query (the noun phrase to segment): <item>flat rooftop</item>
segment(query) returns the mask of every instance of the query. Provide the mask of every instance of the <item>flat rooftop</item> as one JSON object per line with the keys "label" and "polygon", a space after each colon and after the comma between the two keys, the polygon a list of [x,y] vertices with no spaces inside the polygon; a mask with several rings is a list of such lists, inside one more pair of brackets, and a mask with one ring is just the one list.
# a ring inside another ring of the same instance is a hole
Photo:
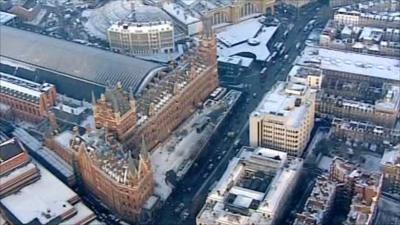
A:
{"label": "flat rooftop", "polygon": [[178,4],[168,2],[163,4],[162,9],[166,12],[171,16],[183,24],[187,25],[192,24],[199,22],[200,22],[200,19],[192,15],[188,12],[181,6]]}
{"label": "flat rooftop", "polygon": [[[52,84],[46,83],[41,84],[33,82],[14,76],[4,73],[0,72],[0,84],[1,82],[0,91],[2,92],[10,94],[20,94],[30,96],[36,98],[40,98],[40,96],[51,88],[54,87]],[[21,98],[27,97],[25,96],[21,96]]]}
{"label": "flat rooftop", "polygon": [[126,90],[132,87],[135,92],[145,81],[148,75],[155,69],[162,67],[160,64],[102,50],[91,47],[30,32],[6,26],[2,26],[0,33],[0,62],[12,60],[15,63],[19,63],[26,64],[35,68],[39,68],[79,80],[101,85],[114,84],[120,81]]}
{"label": "flat rooftop", "polygon": [[286,153],[270,149],[262,148],[243,147],[238,155],[230,161],[228,166],[224,174],[218,182],[213,190],[209,194],[205,205],[198,215],[198,221],[202,221],[206,224],[216,224],[220,223],[229,224],[271,224],[278,213],[280,206],[280,202],[284,200],[289,188],[294,185],[298,173],[303,161],[295,159],[288,160]]}
{"label": "flat rooftop", "polygon": [[294,127],[298,127],[307,115],[307,111],[311,105],[310,102],[314,98],[311,94],[310,89],[304,85],[284,82],[279,82],[268,92],[267,92],[255,110],[251,114],[252,117],[265,116],[270,116],[283,121],[287,126]]}
{"label": "flat rooftop", "polygon": [[[221,42],[230,47],[246,41],[250,38],[256,37],[258,31],[262,28],[263,24],[259,22],[259,18],[253,18],[255,19],[250,19],[227,27],[217,34],[217,39]],[[245,31],[247,32],[242,32]]]}
{"label": "flat rooftop", "polygon": [[[257,18],[253,18],[225,27],[221,32],[217,33],[218,45],[218,55],[227,57],[235,55],[242,53],[250,53],[254,55],[256,60],[261,61],[265,61],[270,54],[267,44],[274,34],[278,28],[277,26],[265,26],[259,21],[263,18],[261,17]],[[242,32],[245,30],[251,32]]]}
{"label": "flat rooftop", "polygon": [[0,162],[3,162],[8,160],[22,153],[23,153],[23,151],[19,145],[17,141],[14,140],[16,139],[11,139],[0,144]]}
{"label": "flat rooftop", "polygon": [[[55,219],[67,214],[72,210],[77,210],[77,214],[70,219],[71,223],[74,219],[82,218],[83,215],[94,218],[93,212],[81,203],[75,209],[74,202],[79,201],[78,195],[38,163],[36,165],[40,172],[40,179],[37,181],[24,187],[14,194],[5,197],[0,200],[1,204],[21,222],[27,224],[36,219],[38,219],[41,224],[46,224]],[[32,165],[31,163],[26,166]]]}
{"label": "flat rooftop", "polygon": [[400,60],[398,59],[372,55],[363,54],[354,52],[348,52],[337,50],[314,47],[306,47],[303,52],[302,56],[300,56],[297,62],[299,64],[312,64],[319,65],[321,69],[361,75],[379,78],[387,80],[400,81]]}

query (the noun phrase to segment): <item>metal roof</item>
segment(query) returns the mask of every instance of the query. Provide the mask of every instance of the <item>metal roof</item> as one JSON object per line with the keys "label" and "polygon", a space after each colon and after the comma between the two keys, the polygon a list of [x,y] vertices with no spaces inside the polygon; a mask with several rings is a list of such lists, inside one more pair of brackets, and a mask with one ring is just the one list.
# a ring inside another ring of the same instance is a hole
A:
{"label": "metal roof", "polygon": [[120,81],[125,89],[132,88],[135,92],[143,82],[146,82],[146,76],[152,71],[163,66],[160,64],[118,54],[66,41],[6,26],[2,26],[0,30],[0,52],[1,58],[6,58],[32,65],[32,66],[60,73],[77,78],[103,85],[109,84],[113,85]]}

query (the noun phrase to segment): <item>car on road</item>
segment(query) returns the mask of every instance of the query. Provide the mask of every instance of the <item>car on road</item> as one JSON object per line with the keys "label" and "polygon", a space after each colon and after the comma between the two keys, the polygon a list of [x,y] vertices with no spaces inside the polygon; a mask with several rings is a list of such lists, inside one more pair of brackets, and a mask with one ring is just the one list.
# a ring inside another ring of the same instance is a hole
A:
{"label": "car on road", "polygon": [[212,164],[208,164],[210,165],[206,168],[209,170],[212,170],[214,168],[214,164],[210,163]]}
{"label": "car on road", "polygon": [[234,137],[235,133],[234,131],[230,131],[232,132],[228,132],[227,135],[230,139],[231,138]]}
{"label": "car on road", "polygon": [[182,220],[186,220],[190,214],[189,213],[188,209],[185,209],[185,211],[184,209],[180,215],[180,217]]}
{"label": "car on road", "polygon": [[297,42],[296,47],[296,49],[300,49],[301,45],[301,43],[299,42]]}
{"label": "car on road", "polygon": [[235,140],[236,141],[232,144],[236,147],[239,146],[240,142],[240,139],[239,139]]}
{"label": "car on road", "polygon": [[203,175],[203,179],[206,179],[207,178],[209,174],[207,173],[206,173]]}
{"label": "car on road", "polygon": [[287,60],[289,56],[288,55],[287,53],[284,57],[284,60]]}
{"label": "car on road", "polygon": [[184,203],[180,203],[175,209],[174,212],[175,214],[179,214],[184,208],[185,204],[184,206]]}

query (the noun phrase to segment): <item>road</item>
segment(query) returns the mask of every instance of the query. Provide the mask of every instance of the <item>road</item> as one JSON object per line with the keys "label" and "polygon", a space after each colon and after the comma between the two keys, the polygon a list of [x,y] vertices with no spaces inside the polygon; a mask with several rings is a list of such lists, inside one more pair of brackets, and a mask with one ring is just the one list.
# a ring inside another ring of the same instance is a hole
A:
{"label": "road", "polygon": [[[209,189],[222,175],[230,159],[236,154],[238,149],[243,145],[248,145],[248,116],[260,102],[263,95],[279,80],[285,80],[287,74],[299,52],[294,45],[299,42],[303,43],[308,35],[303,29],[307,22],[316,15],[318,20],[324,25],[328,18],[327,7],[325,6],[318,11],[312,8],[304,12],[300,12],[300,16],[297,20],[293,22],[293,28],[285,40],[281,37],[285,29],[279,29],[274,41],[284,41],[285,45],[288,50],[288,57],[285,61],[282,57],[271,65],[268,65],[268,75],[262,83],[258,75],[262,65],[255,65],[251,72],[247,76],[243,76],[242,81],[247,87],[244,91],[244,96],[245,100],[240,102],[236,107],[227,123],[222,126],[222,132],[215,135],[214,139],[199,158],[171,195],[162,209],[157,213],[158,217],[155,221],[160,225],[190,225],[195,224],[195,217],[203,204]],[[187,218],[180,217],[181,212],[175,213],[174,211],[182,202],[189,213]],[[237,135],[234,139],[229,139],[226,134],[230,131],[236,131]],[[237,146],[232,145],[236,140],[240,140],[240,144]],[[288,23],[284,23],[283,26],[288,26]]]}

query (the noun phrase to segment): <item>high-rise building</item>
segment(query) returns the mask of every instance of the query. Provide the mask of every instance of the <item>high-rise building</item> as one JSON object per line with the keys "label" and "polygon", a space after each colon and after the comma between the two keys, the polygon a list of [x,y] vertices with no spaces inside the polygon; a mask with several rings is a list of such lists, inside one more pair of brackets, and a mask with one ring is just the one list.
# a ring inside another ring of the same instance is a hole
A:
{"label": "high-rise building", "polygon": [[290,197],[293,189],[296,186],[303,163],[302,159],[298,158],[291,158],[284,152],[258,147],[254,148],[250,147],[243,147],[238,155],[231,160],[224,174],[208,195],[206,202],[196,218],[196,225],[214,225],[218,224],[235,225],[267,225],[276,224],[282,215],[285,203]]}
{"label": "high-rise building", "polygon": [[263,98],[261,102],[255,110],[251,113],[249,125],[250,127],[250,146],[257,146],[266,147],[286,152],[292,156],[301,156],[308,142],[314,122],[315,92],[308,87],[302,84],[294,83],[278,82]]}
{"label": "high-rise building", "polygon": [[121,144],[116,140],[112,134],[107,132],[107,129],[97,129],[80,136],[75,134],[70,143],[72,149],[75,155],[75,168],[78,175],[78,179],[86,190],[93,194],[103,203],[124,220],[134,223],[139,221],[143,206],[153,193],[153,174],[147,148],[143,141],[140,152],[124,151]]}
{"label": "high-rise building", "polygon": [[172,53],[174,50],[174,28],[172,22],[168,21],[155,21],[153,22],[119,22],[111,26],[108,30],[107,34],[110,48],[115,51],[132,55],[145,55],[161,53]]}
{"label": "high-rise building", "polygon": [[0,104],[4,104],[10,107],[12,113],[14,117],[21,119],[26,120],[33,122],[37,122],[44,118],[48,116],[49,111],[51,107],[55,105],[56,101],[56,90],[53,84],[45,83],[41,84],[33,82],[11,75],[0,72]]}

